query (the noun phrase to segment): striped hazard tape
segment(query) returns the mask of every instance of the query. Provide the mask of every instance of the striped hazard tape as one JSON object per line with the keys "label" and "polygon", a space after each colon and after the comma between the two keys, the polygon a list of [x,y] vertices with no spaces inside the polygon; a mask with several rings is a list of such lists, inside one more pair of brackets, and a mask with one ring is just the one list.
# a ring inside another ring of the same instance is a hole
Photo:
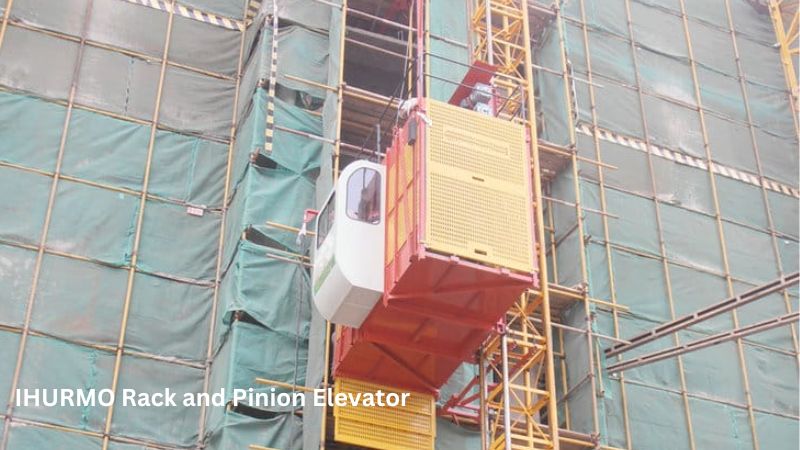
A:
{"label": "striped hazard tape", "polygon": [[277,80],[278,54],[278,25],[277,2],[273,2],[272,21],[272,31],[271,54],[268,92],[266,117],[265,138],[265,144],[264,148],[266,154],[270,154],[272,150],[275,122],[274,114],[275,108],[275,91]]}
{"label": "striped hazard tape", "polygon": [[259,11],[261,4],[261,0],[251,0],[248,4],[246,17],[246,21],[231,18],[218,15],[187,6],[176,2],[173,9],[173,3],[161,0],[121,0],[167,12],[172,12],[183,17],[216,26],[232,30],[244,31]]}
{"label": "striped hazard tape", "polygon": [[[759,187],[763,186],[769,190],[800,198],[800,190],[795,188],[745,171],[711,162],[711,169],[714,173]],[[680,164],[689,166],[704,170],[708,169],[709,165],[705,160],[651,144],[649,150],[653,155],[673,161]],[[602,129],[597,129],[599,138],[603,140],[639,150],[644,152],[648,152],[648,146],[644,141],[634,138],[618,134]],[[586,136],[593,136],[592,127],[587,124],[581,124],[575,129]]]}
{"label": "striped hazard tape", "polygon": [[[248,4],[247,14],[246,16],[249,22],[257,15],[261,6],[261,0],[250,0]],[[273,0],[275,4],[278,0]]]}

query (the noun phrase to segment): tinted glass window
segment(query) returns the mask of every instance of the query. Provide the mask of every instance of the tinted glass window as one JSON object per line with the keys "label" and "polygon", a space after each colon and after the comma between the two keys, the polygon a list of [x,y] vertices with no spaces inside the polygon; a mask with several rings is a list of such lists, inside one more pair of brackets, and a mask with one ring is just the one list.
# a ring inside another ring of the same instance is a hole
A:
{"label": "tinted glass window", "polygon": [[319,216],[317,231],[317,248],[323,243],[334,223],[335,213],[335,192],[324,207]]}
{"label": "tinted glass window", "polygon": [[380,187],[381,183],[379,172],[373,169],[363,168],[353,173],[348,180],[347,185],[347,192],[346,211],[349,218],[372,224],[378,224],[381,220],[381,191]]}

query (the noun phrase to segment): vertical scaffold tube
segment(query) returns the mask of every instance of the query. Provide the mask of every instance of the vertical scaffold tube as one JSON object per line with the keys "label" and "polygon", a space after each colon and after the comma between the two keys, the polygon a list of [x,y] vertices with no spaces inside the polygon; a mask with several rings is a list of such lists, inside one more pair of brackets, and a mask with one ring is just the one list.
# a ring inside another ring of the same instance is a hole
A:
{"label": "vertical scaffold tube", "polygon": [[510,416],[511,412],[510,403],[509,373],[508,368],[509,361],[508,356],[508,347],[507,334],[504,333],[501,338],[502,371],[504,381],[503,386],[503,419],[505,446],[505,450],[511,450],[511,420]]}

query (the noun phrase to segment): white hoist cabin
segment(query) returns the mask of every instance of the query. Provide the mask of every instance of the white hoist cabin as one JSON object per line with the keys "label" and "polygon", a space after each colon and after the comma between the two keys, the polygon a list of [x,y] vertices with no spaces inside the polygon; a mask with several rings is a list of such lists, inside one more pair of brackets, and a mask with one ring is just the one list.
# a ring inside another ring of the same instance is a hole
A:
{"label": "white hoist cabin", "polygon": [[385,217],[385,169],[383,165],[365,161],[356,161],[345,168],[317,217],[313,277],[314,302],[317,308],[326,319],[334,323],[358,328],[381,297],[384,289]]}

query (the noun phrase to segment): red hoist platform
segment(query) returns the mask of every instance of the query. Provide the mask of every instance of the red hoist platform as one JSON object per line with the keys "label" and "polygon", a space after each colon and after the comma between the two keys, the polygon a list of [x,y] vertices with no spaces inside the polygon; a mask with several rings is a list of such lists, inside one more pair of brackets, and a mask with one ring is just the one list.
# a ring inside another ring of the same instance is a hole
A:
{"label": "red hoist platform", "polygon": [[[463,88],[455,93],[452,104],[422,98],[395,134],[383,165],[361,161],[347,166],[317,221],[318,238],[314,272],[315,303],[325,317],[337,324],[333,370],[334,375],[435,395],[462,362],[474,360],[475,352],[519,296],[536,283],[530,160],[525,126],[477,112],[481,93]],[[470,71],[463,85],[478,85],[484,69]]]}

